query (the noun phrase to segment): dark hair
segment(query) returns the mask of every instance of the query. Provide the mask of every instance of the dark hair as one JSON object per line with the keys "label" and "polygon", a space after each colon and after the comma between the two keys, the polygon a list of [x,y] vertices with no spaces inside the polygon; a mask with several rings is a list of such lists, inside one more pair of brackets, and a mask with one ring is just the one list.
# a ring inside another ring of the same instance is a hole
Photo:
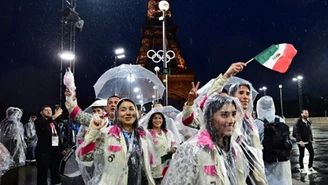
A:
{"label": "dark hair", "polygon": [[95,106],[91,107],[91,111],[92,110],[96,108],[101,108],[102,110],[106,110],[105,107],[106,106]]}
{"label": "dark hair", "polygon": [[302,109],[301,112],[301,114],[305,112],[303,111],[309,111],[306,109]]}
{"label": "dark hair", "polygon": [[231,84],[227,85],[225,85],[222,90],[221,92],[224,93],[229,94],[229,89],[231,86]]}
{"label": "dark hair", "polygon": [[113,95],[109,97],[108,96],[107,101],[111,98],[115,98],[114,97],[121,99],[122,98],[116,95]]}
{"label": "dark hair", "polygon": [[251,92],[251,88],[249,84],[245,83],[239,83],[241,84],[236,84],[231,86],[229,90],[229,95],[235,97],[235,94],[241,86],[246,86]]}
{"label": "dark hair", "polygon": [[142,107],[141,105],[136,105],[138,111],[140,111]]}
{"label": "dark hair", "polygon": [[155,115],[159,115],[161,116],[163,121],[161,127],[162,130],[166,130],[166,120],[164,115],[160,112],[156,112],[154,113],[150,116],[150,117],[148,121],[148,124],[147,129],[153,129],[153,125],[152,121]]}
{"label": "dark hair", "polygon": [[[123,99],[120,99],[116,106],[115,118],[114,123],[120,126],[122,125],[119,122],[118,117],[118,113],[120,105],[124,102],[129,102],[133,104],[136,109],[136,114],[138,115],[137,108],[135,103],[130,99],[126,98],[121,98]],[[137,115],[137,117],[134,123],[133,122],[133,127],[136,128],[138,127],[138,117]]]}
{"label": "dark hair", "polygon": [[221,92],[224,93],[228,94],[228,90],[224,89],[223,88]]}
{"label": "dark hair", "polygon": [[52,107],[48,105],[45,105],[41,107],[40,111],[42,111],[46,108],[51,108],[52,110]]}
{"label": "dark hair", "polygon": [[[213,116],[217,111],[221,110],[224,105],[227,104],[232,104],[237,110],[237,106],[236,104],[231,97],[218,94],[214,94],[209,97],[205,105],[204,110],[204,121],[205,127],[214,142],[217,143],[220,137],[216,131],[214,130],[212,125],[213,123]],[[232,136],[226,136],[224,139],[225,150],[228,151],[230,146],[230,137]]]}

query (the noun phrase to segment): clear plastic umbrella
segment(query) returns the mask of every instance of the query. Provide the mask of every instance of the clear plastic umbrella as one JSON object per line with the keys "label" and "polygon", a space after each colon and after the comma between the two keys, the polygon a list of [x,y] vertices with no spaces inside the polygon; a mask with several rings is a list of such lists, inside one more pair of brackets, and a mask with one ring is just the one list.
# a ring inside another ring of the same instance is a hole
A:
{"label": "clear plastic umbrella", "polygon": [[112,68],[105,72],[98,80],[94,86],[95,93],[97,98],[102,99],[106,99],[110,96],[115,95],[129,98],[138,104],[144,104],[162,98],[165,88],[162,82],[154,73],[143,67],[139,65],[123,64],[117,67]]}

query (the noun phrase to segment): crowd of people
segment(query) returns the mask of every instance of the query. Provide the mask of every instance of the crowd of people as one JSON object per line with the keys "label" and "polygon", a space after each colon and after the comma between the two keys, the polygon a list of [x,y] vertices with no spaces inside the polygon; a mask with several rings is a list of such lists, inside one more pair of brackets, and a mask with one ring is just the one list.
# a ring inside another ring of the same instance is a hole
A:
{"label": "crowd of people", "polygon": [[[156,105],[146,116],[132,99],[120,97],[120,95],[110,95],[106,101],[98,100],[91,105],[91,112],[83,111],[78,105],[76,95],[67,88],[65,95],[67,99],[65,106],[69,113],[70,121],[61,121],[60,117],[63,111],[59,106],[54,110],[46,105],[41,108],[39,117],[31,116],[30,121],[23,126],[20,120],[23,113],[20,108],[10,107],[7,111],[7,117],[0,123],[0,157],[1,183],[16,185],[19,178],[19,169],[27,163],[36,163],[37,171],[37,185],[47,185],[48,169],[52,184],[61,184],[61,179],[59,165],[61,160],[72,146],[76,146],[75,157],[84,182],[88,185],[168,185],[177,184],[181,185],[190,184],[255,185],[274,185],[279,184],[292,185],[291,167],[289,159],[292,145],[290,139],[289,127],[285,123],[284,118],[275,115],[275,108],[273,99],[268,96],[261,97],[257,102],[256,106],[257,118],[253,115],[255,99],[257,94],[251,83],[235,76],[244,69],[245,63],[239,62],[231,65],[226,72],[199,89],[199,83],[193,83],[186,102],[181,113],[177,115],[167,114],[162,106]],[[301,173],[317,173],[313,167],[313,158],[314,154],[312,145],[315,141],[312,134],[308,111],[304,109],[293,130],[293,135],[297,141],[300,153],[299,160]],[[305,147],[311,155],[307,172],[304,168],[303,161]]]}

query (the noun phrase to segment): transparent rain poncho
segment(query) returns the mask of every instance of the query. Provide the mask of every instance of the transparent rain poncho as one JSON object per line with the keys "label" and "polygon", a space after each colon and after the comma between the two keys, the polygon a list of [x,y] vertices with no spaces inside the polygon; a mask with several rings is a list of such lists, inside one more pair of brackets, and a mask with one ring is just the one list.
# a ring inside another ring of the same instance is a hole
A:
{"label": "transparent rain poncho", "polygon": [[176,120],[178,121],[177,124],[180,133],[186,137],[183,139],[188,139],[188,137],[192,136],[203,126],[200,122],[200,118],[202,114],[202,109],[207,98],[207,96],[209,96],[216,92],[218,93],[224,89],[225,79],[225,78],[221,75],[215,79],[212,79],[199,89],[197,91],[198,96],[195,100],[193,105],[192,106],[192,122],[186,126],[183,124],[183,120],[187,120],[191,118],[185,116],[188,115],[188,108],[186,108],[186,112],[179,114]]}
{"label": "transparent rain poncho", "polygon": [[[221,75],[216,78],[217,79],[212,79],[209,81],[197,91],[198,97],[196,98],[192,107],[193,111],[193,117],[194,119],[190,125],[187,126],[192,127],[198,129],[203,126],[200,124],[199,123],[199,115],[203,114],[202,113],[202,109],[206,100],[208,96],[212,95],[214,93],[219,93],[223,91],[223,90],[227,91],[229,87],[225,85],[227,81],[226,82],[226,78]],[[233,82],[235,77],[231,77],[230,79],[229,77],[229,81]],[[183,119],[189,119],[184,117],[183,117]]]}
{"label": "transparent rain poncho", "polygon": [[25,134],[27,143],[26,143],[29,147],[32,146],[36,146],[38,139],[36,133],[35,125],[33,120],[32,117],[30,117],[28,123],[26,123],[24,127],[25,131]]}
{"label": "transparent rain poncho", "polygon": [[195,108],[199,108],[200,105],[203,100],[207,95],[207,94],[210,90],[215,79],[212,79],[209,81],[203,86],[197,90],[198,97],[195,99],[194,104],[197,107]]}
{"label": "transparent rain poncho", "polygon": [[250,168],[250,173],[247,179],[248,184],[254,184],[263,185],[267,184],[267,182],[264,170],[264,163],[262,157],[262,148],[258,130],[257,126],[255,122],[252,117],[253,107],[253,102],[258,94],[251,84],[251,83],[246,80],[239,78],[235,77],[228,81],[227,85],[230,85],[229,91],[229,95],[236,97],[240,87],[245,86],[249,88],[250,92],[250,101],[247,108],[243,110],[244,117],[242,121],[242,126],[240,131],[240,135],[238,136],[236,140],[243,150],[245,155],[248,159]]}
{"label": "transparent rain poncho", "polygon": [[182,122],[183,113],[181,113],[183,112],[179,113],[175,119],[175,122],[178,130],[181,135],[180,139],[181,139],[182,142],[193,136],[198,133],[199,130],[194,128],[189,127],[184,125]]}
{"label": "transparent rain poncho", "polygon": [[[162,157],[166,159],[167,158],[171,158],[167,156],[173,155],[172,154],[172,149],[174,148],[178,148],[180,143],[179,138],[178,140],[179,135],[174,135],[172,131],[168,128],[168,124],[171,124],[171,128],[172,127],[176,128],[175,129],[177,133],[178,131],[175,124],[173,119],[167,116],[166,116],[156,108],[150,111],[146,116],[146,120],[144,120],[144,122],[143,127],[149,131],[152,137],[153,145],[156,153],[156,157],[155,161],[158,163],[152,168],[152,172],[153,178],[159,179],[163,177],[164,171],[164,161],[162,161]],[[157,115],[161,117],[162,117],[162,121],[161,130],[160,132],[155,131],[154,129],[154,125],[153,118]]]}
{"label": "transparent rain poncho", "polygon": [[174,155],[171,161],[170,166],[162,182],[162,185],[179,185],[192,184],[203,185],[207,184],[226,185],[244,185],[248,174],[248,163],[245,155],[240,147],[232,138],[234,134],[238,133],[236,125],[241,124],[242,113],[238,108],[237,103],[231,97],[215,94],[208,98],[205,104],[203,120],[204,126],[196,135],[182,144]]}
{"label": "transparent rain poncho", "polygon": [[[268,96],[262,96],[257,102],[256,110],[257,112],[257,118],[259,118],[255,120],[255,122],[257,125],[259,131],[259,135],[261,142],[262,142],[264,135],[264,126],[262,120],[266,119],[268,122],[272,122],[274,121],[276,117],[275,112],[275,108],[274,103],[272,98]],[[284,122],[283,118],[282,120],[281,118],[280,121]]]}
{"label": "transparent rain poncho", "polygon": [[132,184],[139,185],[144,184],[155,185],[152,177],[150,168],[153,163],[154,155],[155,157],[154,150],[151,143],[151,137],[149,132],[141,127],[138,127],[138,117],[133,124],[134,130],[130,133],[125,132],[123,129],[121,120],[127,119],[118,114],[120,106],[123,102],[129,102],[133,103],[135,111],[137,111],[135,104],[130,99],[121,99],[118,103],[116,108],[114,126],[104,127],[99,130],[90,127],[84,138],[83,142],[77,150],[77,159],[80,164],[89,167],[81,173],[87,172],[84,177],[89,176],[89,180],[84,183],[87,185],[128,185]]}
{"label": "transparent rain poncho", "polygon": [[6,147],[10,154],[14,162],[13,166],[12,167],[24,166],[26,157],[25,154],[26,148],[26,144],[24,140],[24,129],[23,125],[20,120],[23,114],[21,109],[14,107],[9,107],[6,112],[6,117],[0,124],[0,142]]}
{"label": "transparent rain poncho", "polygon": [[[93,164],[92,166],[85,165],[82,163],[78,163],[78,166],[83,178],[84,182],[89,182],[93,177],[94,168]],[[80,150],[82,143],[83,145],[85,134],[88,132],[89,128],[88,126],[81,125],[76,135],[76,148]],[[90,114],[92,114],[92,108],[95,107],[105,107],[107,104],[107,100],[105,99],[101,99],[95,101],[83,111]],[[76,172],[75,174],[77,174]],[[94,116],[93,117],[94,119]],[[78,159],[77,160],[78,162]]]}
{"label": "transparent rain poncho", "polygon": [[241,85],[247,85],[250,89],[251,94],[250,95],[252,101],[249,104],[249,106],[245,113],[248,115],[249,113],[250,117],[253,110],[253,104],[255,100],[258,93],[254,88],[250,82],[241,78],[237,77],[231,77],[228,81],[226,85],[227,86],[229,86],[229,95],[234,96],[235,96],[236,91],[237,92]]}
{"label": "transparent rain poncho", "polygon": [[[93,165],[89,166],[78,162],[79,169],[82,175],[83,180],[84,182],[88,182],[92,179],[94,170]],[[78,149],[81,149],[81,145],[83,145],[85,135],[87,132],[89,127],[88,127],[81,125],[78,132],[76,136],[76,152],[78,152]],[[78,157],[77,159],[76,157],[76,161],[79,161]]]}
{"label": "transparent rain poncho", "polygon": [[5,146],[1,143],[0,144],[0,176],[2,176],[5,172],[9,170],[10,167],[13,163],[12,159],[10,155],[10,154]]}
{"label": "transparent rain poncho", "polygon": [[[265,173],[269,184],[272,185],[276,184],[285,185],[292,185],[292,181],[291,166],[289,159],[288,161],[282,161],[275,163],[264,163],[265,165]],[[268,96],[262,96],[257,102],[256,111],[257,109],[258,119],[261,119],[256,121],[259,127],[260,136],[262,133],[262,137],[264,137],[264,124],[261,120],[265,119],[270,123],[274,122],[275,118],[279,118],[280,122],[284,123],[286,121],[280,117],[276,115],[275,114],[275,106],[272,97]]]}
{"label": "transparent rain poncho", "polygon": [[165,117],[165,118],[167,129],[171,131],[174,135],[177,143],[181,143],[183,141],[179,132],[176,121],[175,120],[176,116],[181,112],[171,106],[164,106],[162,107],[157,107],[152,109],[145,115],[140,119],[139,124],[141,126],[145,129],[147,129],[149,119],[153,113],[157,112],[161,112]]}
{"label": "transparent rain poncho", "polygon": [[272,98],[273,97],[267,96],[262,96],[257,102],[256,110],[257,112],[257,117],[262,120],[266,119],[268,122],[272,122],[274,121],[276,116],[275,113],[276,112],[274,102]]}

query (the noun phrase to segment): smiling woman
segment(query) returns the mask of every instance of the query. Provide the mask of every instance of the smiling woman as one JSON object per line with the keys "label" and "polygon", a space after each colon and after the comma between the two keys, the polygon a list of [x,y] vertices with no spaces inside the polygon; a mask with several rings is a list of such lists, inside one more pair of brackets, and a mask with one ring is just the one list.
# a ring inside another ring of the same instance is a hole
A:
{"label": "smiling woman", "polygon": [[[155,185],[154,181],[152,177],[150,168],[153,163],[154,157],[150,142],[150,134],[142,128],[138,128],[138,115],[135,103],[129,99],[121,99],[117,104],[115,114],[114,126],[105,127],[106,124],[100,124],[95,120],[92,119],[90,129],[86,134],[84,142],[78,150],[78,162],[87,166],[92,167],[94,175],[90,178],[84,178],[86,184],[95,185],[115,185],[119,184],[134,185]],[[83,172],[84,177],[86,177],[88,172]]]}
{"label": "smiling woman", "polygon": [[[147,129],[149,130],[152,137],[152,140],[157,157],[156,161],[160,161],[162,162],[152,168],[152,175],[156,183],[156,185],[160,185],[163,177],[168,167],[169,160],[170,160],[173,153],[175,153],[178,147],[178,143],[173,133],[169,129],[168,130],[166,125],[167,125],[165,117],[162,112],[154,112],[150,117],[148,121],[148,124]],[[166,156],[168,157],[163,157]]]}
{"label": "smiling woman", "polygon": [[245,184],[245,180],[248,172],[248,167],[247,160],[241,149],[232,137],[236,128],[234,124],[239,123],[239,120],[241,113],[237,106],[235,100],[228,96],[224,96],[217,94],[215,94],[209,97],[205,105],[203,118],[205,127],[200,130],[196,136],[186,141],[179,147],[170,164],[168,171],[163,180],[162,184],[166,185],[173,184],[183,185],[186,184],[196,184],[203,185],[208,184],[227,185],[234,185]]}

